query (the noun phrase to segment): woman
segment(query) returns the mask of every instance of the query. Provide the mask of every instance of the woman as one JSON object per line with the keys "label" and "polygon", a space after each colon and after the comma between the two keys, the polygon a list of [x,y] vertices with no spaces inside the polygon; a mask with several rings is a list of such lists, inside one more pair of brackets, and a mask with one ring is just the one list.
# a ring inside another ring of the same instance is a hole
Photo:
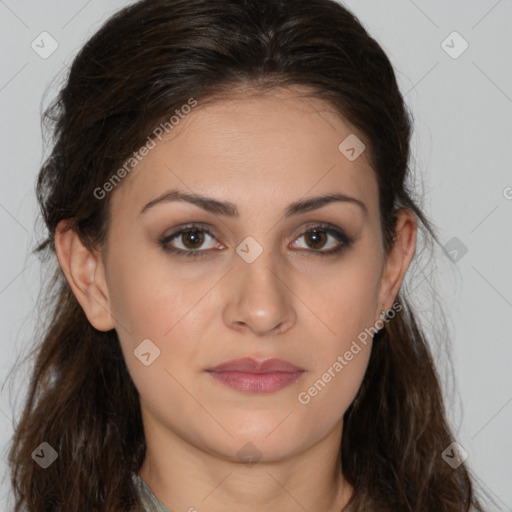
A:
{"label": "woman", "polygon": [[[27,401],[9,453],[17,511],[230,510],[458,511],[483,510],[475,497],[470,476],[447,425],[440,388],[428,346],[401,285],[414,256],[418,226],[437,243],[435,232],[407,189],[411,122],[388,58],[351,13],[333,0],[144,0],[117,12],[86,44],[73,62],[67,83],[45,116],[54,122],[54,150],[40,171],[37,192],[49,236],[36,250],[49,252],[57,262],[51,320],[40,346]],[[446,449],[455,463],[446,463]]]}

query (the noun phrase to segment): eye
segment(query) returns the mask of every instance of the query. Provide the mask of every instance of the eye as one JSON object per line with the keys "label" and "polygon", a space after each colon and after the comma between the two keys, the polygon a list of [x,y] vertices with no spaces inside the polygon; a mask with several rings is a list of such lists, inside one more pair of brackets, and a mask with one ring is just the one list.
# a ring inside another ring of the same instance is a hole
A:
{"label": "eye", "polygon": [[[293,245],[296,249],[298,247],[302,249],[314,249],[314,252],[322,256],[327,256],[336,254],[351,246],[354,241],[354,239],[350,237],[342,230],[329,224],[321,224],[307,230],[296,239],[305,238],[306,246],[299,247],[294,240]],[[330,246],[327,242],[330,237],[331,241]],[[328,245],[327,250],[318,250],[320,249],[324,249]]]}
{"label": "eye", "polygon": [[[215,240],[214,235],[206,228],[194,225],[189,225],[167,236],[159,241],[165,251],[180,255],[196,257],[205,255],[208,249],[214,248],[217,244],[212,245],[203,250],[199,250],[204,243],[205,239],[205,236]],[[174,241],[175,239],[178,247],[169,244]]]}

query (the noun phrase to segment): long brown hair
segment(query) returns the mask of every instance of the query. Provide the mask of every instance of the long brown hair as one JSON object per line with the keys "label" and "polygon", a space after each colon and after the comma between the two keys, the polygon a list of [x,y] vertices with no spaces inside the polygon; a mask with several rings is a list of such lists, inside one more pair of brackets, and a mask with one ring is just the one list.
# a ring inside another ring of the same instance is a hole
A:
{"label": "long brown hair", "polygon": [[[112,177],[176,110],[193,98],[200,103],[232,94],[237,88],[262,92],[278,87],[297,86],[326,101],[364,137],[378,182],[381,223],[386,251],[392,247],[397,210],[408,207],[418,218],[425,235],[439,244],[435,231],[408,189],[412,118],[400,93],[392,65],[378,43],[366,31],[352,13],[334,0],[143,0],[117,12],[89,40],[74,59],[66,83],[43,117],[53,136],[52,150],[37,176],[37,195],[48,234],[34,251],[45,256],[55,271],[45,303],[49,313],[40,342],[34,349],[35,358],[28,393],[8,454],[16,511],[43,512],[115,512],[135,510],[139,503],[130,475],[142,465],[146,448],[137,391],[126,368],[115,330],[99,332],[90,325],[56,261],[54,237],[58,223],[65,219],[89,247],[101,247],[108,229],[110,193],[97,194]],[[396,300],[403,306],[375,337],[368,368],[358,395],[345,414],[341,456],[343,474],[356,490],[346,511],[457,512],[482,509],[475,496],[468,468],[463,463],[454,470],[440,455],[454,440],[447,423],[440,386],[429,347],[408,300],[401,291]],[[31,454],[44,441],[58,453],[58,461],[45,470],[35,463]]]}

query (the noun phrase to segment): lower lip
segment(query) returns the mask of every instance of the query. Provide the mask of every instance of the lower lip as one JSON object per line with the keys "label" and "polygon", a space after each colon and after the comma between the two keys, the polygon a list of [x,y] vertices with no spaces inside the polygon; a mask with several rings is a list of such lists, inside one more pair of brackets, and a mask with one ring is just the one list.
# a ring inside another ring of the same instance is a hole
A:
{"label": "lower lip", "polygon": [[292,372],[254,373],[249,373],[234,371],[226,371],[214,372],[210,371],[211,376],[225,385],[236,390],[249,393],[269,393],[277,391],[297,381],[305,372],[303,371]]}

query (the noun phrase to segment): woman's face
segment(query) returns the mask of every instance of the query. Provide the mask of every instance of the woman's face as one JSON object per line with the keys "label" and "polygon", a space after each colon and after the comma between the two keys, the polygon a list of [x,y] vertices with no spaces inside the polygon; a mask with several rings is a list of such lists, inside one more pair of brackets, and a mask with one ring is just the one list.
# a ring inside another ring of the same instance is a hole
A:
{"label": "woman's face", "polygon": [[[377,181],[360,141],[354,138],[354,131],[320,100],[297,98],[291,89],[265,96],[227,100],[196,107],[140,161],[113,193],[106,255],[97,268],[105,276],[105,309],[110,311],[130,373],[139,392],[146,431],[163,438],[168,434],[211,454],[236,461],[247,455],[269,461],[287,457],[309,448],[329,434],[341,432],[343,414],[353,400],[362,382],[371,350],[371,337],[365,329],[383,326],[378,321],[381,310],[391,308],[412,253],[400,250],[386,268],[380,227]],[[246,357],[258,360],[281,358],[303,371],[292,375],[274,371],[266,375],[245,375],[231,371],[217,374],[207,371],[226,361]],[[347,200],[326,200],[304,207],[314,198],[338,195]],[[164,199],[172,192],[190,196],[191,201]],[[196,228],[171,238],[192,222]]]}

